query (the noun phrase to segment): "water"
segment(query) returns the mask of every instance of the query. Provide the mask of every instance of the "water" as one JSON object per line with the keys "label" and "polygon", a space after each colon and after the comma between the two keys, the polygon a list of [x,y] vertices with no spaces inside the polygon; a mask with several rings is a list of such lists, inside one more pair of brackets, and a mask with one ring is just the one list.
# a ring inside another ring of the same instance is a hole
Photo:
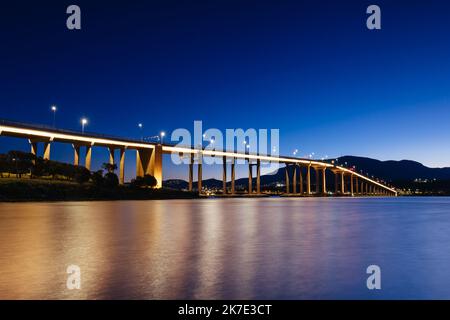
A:
{"label": "water", "polygon": [[[105,202],[11,203],[0,204],[0,299],[104,299],[109,298],[146,299],[339,299],[406,299],[419,298],[450,299],[450,198],[269,198],[265,199],[227,199]],[[380,265],[382,290],[371,291],[366,288],[366,267],[372,264]],[[73,264],[81,267],[81,290],[68,290],[66,267]]]}

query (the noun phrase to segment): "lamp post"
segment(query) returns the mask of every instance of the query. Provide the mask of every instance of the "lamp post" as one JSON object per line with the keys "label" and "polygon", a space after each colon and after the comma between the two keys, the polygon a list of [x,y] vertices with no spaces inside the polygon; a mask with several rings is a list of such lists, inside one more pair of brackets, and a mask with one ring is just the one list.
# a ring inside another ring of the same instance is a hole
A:
{"label": "lamp post", "polygon": [[165,133],[163,130],[160,134],[161,138],[161,144],[163,144],[163,139],[165,135]]}
{"label": "lamp post", "polygon": [[54,105],[51,106],[51,110],[53,113],[53,127],[55,127],[56,121],[56,115],[57,107]]}
{"label": "lamp post", "polygon": [[142,131],[143,125],[144,124],[140,123],[138,125],[140,131],[141,137],[141,141],[143,141],[143,136]]}
{"label": "lamp post", "polygon": [[88,121],[86,118],[82,118],[81,120],[82,130],[82,134],[84,134],[85,125],[89,122]]}

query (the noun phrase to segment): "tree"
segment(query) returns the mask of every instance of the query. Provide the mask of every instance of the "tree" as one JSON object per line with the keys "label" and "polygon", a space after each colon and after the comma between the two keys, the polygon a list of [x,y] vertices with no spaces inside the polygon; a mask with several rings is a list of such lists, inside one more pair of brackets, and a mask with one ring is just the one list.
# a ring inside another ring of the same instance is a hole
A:
{"label": "tree", "polygon": [[75,181],[81,184],[88,182],[90,180],[91,174],[89,170],[84,167],[80,167],[75,167],[75,171],[74,176]]}
{"label": "tree", "polygon": [[119,184],[119,180],[116,174],[112,173],[113,172],[109,172],[105,174],[104,179],[104,186],[110,188],[114,188],[118,186]]}
{"label": "tree", "polygon": [[154,188],[157,184],[157,181],[155,177],[151,175],[144,175],[143,181],[144,179],[144,185],[148,187]]}
{"label": "tree", "polygon": [[153,188],[157,185],[157,181],[155,177],[151,175],[146,175],[143,177],[136,177],[136,179],[133,179],[131,183],[132,186],[137,187],[148,187]]}
{"label": "tree", "polygon": [[10,164],[9,171],[11,173],[15,173],[17,177],[21,178],[21,175],[30,172],[33,165],[33,161],[35,161],[36,157],[30,153],[28,153],[20,151],[9,151],[7,155],[7,160]]}
{"label": "tree", "polygon": [[6,155],[2,154],[0,154],[0,171],[1,177],[3,177],[3,173],[6,172],[10,172],[10,164]]}
{"label": "tree", "polygon": [[104,182],[103,171],[104,170],[99,170],[93,173],[92,174],[91,178],[95,186],[96,185],[98,187],[102,186]]}
{"label": "tree", "polygon": [[112,173],[116,170],[117,170],[117,166],[116,164],[104,163],[103,162],[102,168],[106,170],[107,172]]}

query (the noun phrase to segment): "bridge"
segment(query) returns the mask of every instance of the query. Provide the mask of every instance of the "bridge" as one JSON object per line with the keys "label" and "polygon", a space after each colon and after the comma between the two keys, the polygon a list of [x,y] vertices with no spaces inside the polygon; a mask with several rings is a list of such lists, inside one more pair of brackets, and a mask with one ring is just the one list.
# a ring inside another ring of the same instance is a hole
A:
{"label": "bridge", "polygon": [[[38,156],[38,144],[42,144],[43,148],[42,158],[50,160],[51,145],[56,142],[71,144],[74,151],[73,165],[80,165],[80,153],[83,147],[85,154],[84,166],[91,171],[92,146],[108,148],[109,152],[109,164],[116,164],[116,149],[119,154],[119,183],[124,184],[125,160],[125,150],[136,150],[136,178],[149,174],[156,178],[158,188],[162,188],[163,170],[163,154],[169,154],[176,153],[183,157],[189,157],[189,191],[193,190],[194,163],[197,167],[197,190],[202,193],[202,157],[222,157],[223,170],[223,194],[235,194],[235,167],[237,158],[247,162],[249,167],[248,176],[248,194],[261,194],[261,162],[270,162],[286,164],[285,177],[285,193],[295,195],[328,195],[326,176],[327,169],[333,173],[335,178],[333,195],[372,195],[397,196],[396,190],[374,179],[358,173],[351,169],[330,162],[293,157],[252,154],[223,150],[210,150],[188,146],[179,146],[157,143],[91,133],[86,133],[43,126],[0,120],[0,136],[14,137],[28,139],[30,145],[31,153]],[[231,165],[231,187],[227,188],[227,165]],[[311,187],[311,169],[315,171],[315,191]],[[253,167],[256,167],[256,187],[253,191]]]}

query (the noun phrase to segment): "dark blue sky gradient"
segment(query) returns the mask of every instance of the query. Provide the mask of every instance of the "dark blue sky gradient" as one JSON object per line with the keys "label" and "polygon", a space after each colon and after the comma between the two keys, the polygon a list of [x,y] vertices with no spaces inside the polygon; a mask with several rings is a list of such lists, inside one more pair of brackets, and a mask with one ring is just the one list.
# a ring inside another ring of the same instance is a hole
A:
{"label": "dark blue sky gradient", "polygon": [[[450,23],[448,18],[450,6],[446,1],[248,1],[244,0],[162,1],[57,1],[18,1],[0,4],[0,31],[1,39],[0,62],[0,118],[37,123],[52,124],[50,104],[58,105],[57,126],[79,130],[81,116],[89,117],[89,131],[139,138],[138,122],[143,122],[145,135],[152,136],[163,130],[168,133],[177,128],[193,129],[193,120],[202,120],[205,128],[280,128],[281,153],[290,155],[295,148],[303,155],[313,152],[319,157],[334,157],[350,154],[383,159],[414,159],[430,166],[450,166],[449,128],[450,112]],[[82,9],[82,31],[66,30],[66,6],[77,3]],[[366,27],[366,7],[376,3],[382,8],[382,31],[369,31]],[[0,151],[28,147],[25,141],[2,138]],[[72,159],[71,147],[59,145],[52,150],[55,159]],[[163,178],[185,177],[186,170],[169,167]],[[99,149],[94,155],[96,167],[107,159],[105,150]],[[134,170],[134,154],[129,153],[127,175]],[[213,174],[207,168],[206,176]]]}

